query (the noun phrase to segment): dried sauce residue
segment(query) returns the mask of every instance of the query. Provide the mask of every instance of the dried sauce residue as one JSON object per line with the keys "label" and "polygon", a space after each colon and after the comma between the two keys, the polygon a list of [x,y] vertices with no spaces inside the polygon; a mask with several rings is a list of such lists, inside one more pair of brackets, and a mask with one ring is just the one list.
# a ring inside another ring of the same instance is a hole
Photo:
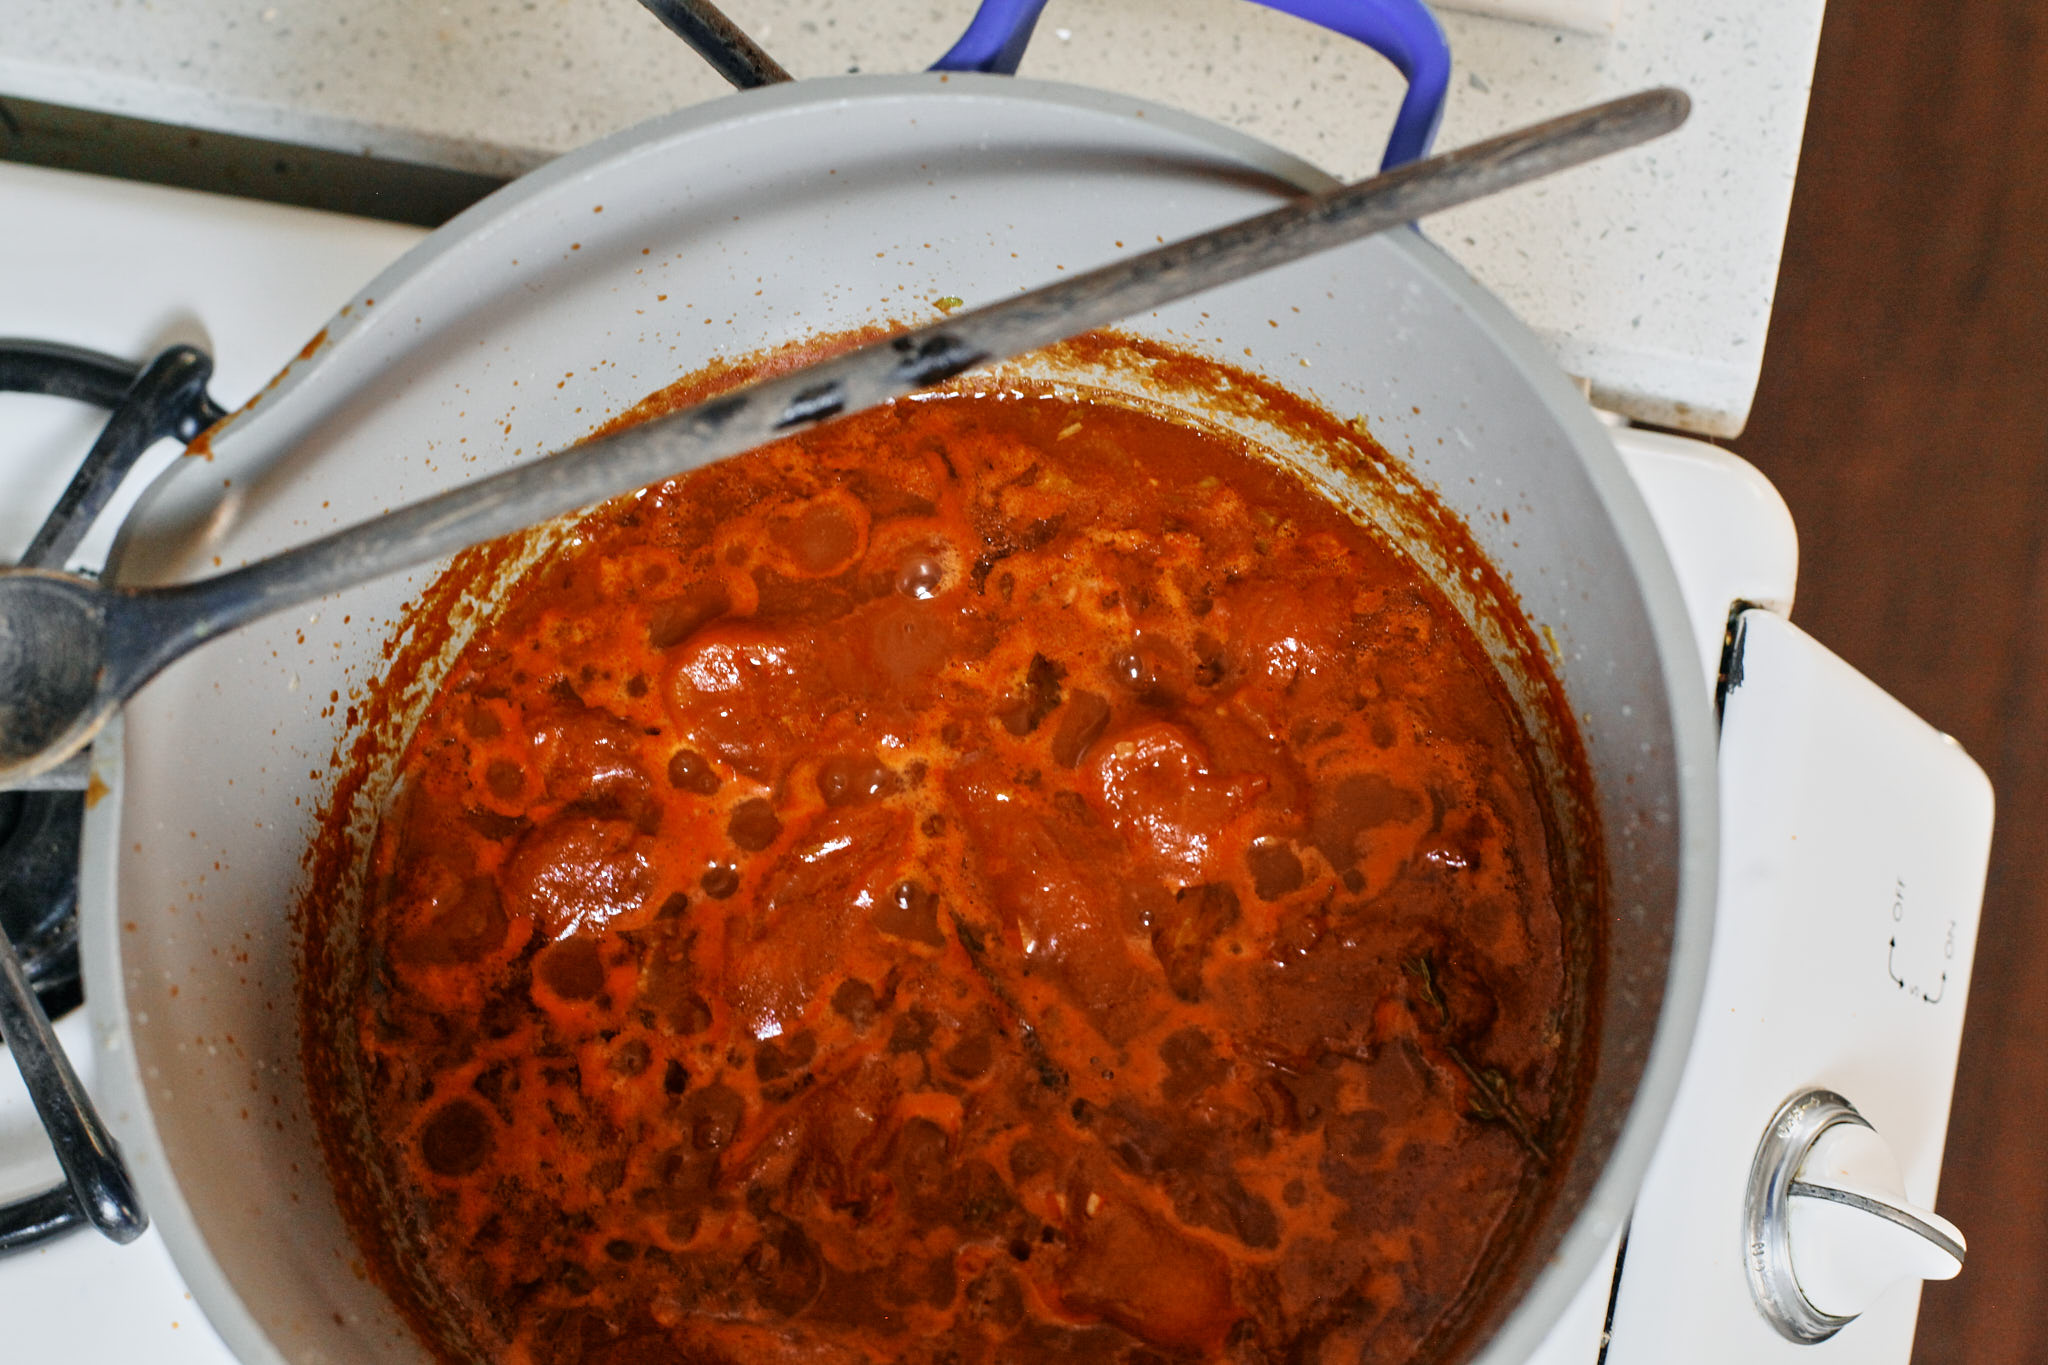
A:
{"label": "dried sauce residue", "polygon": [[1566,1143],[1581,1070],[1588,923],[1544,775],[1501,678],[1460,614],[1385,543],[1236,440],[1075,392],[1006,387],[1001,396],[954,391],[846,420],[607,506],[537,568],[456,660],[410,738],[370,858],[358,946],[337,956],[338,912],[313,906],[306,1052],[343,1201],[382,1281],[446,1358],[515,1362],[1409,1360],[1444,1343]]}

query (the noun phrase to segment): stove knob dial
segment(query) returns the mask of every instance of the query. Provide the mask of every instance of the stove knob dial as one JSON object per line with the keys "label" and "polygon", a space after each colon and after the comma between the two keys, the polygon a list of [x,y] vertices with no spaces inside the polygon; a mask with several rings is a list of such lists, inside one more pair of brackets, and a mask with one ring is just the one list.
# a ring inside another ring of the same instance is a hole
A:
{"label": "stove knob dial", "polygon": [[1898,1163],[1888,1147],[1850,1103],[1833,1092],[1814,1089],[1789,1099],[1772,1121],[1754,1157],[1747,1199],[1745,1261],[1752,1292],[1761,1312],[1784,1337],[1806,1345],[1827,1340],[1868,1307],[1885,1289],[1902,1279],[1948,1279],[1960,1271],[1965,1253],[1964,1237],[1953,1224],[1907,1199]]}

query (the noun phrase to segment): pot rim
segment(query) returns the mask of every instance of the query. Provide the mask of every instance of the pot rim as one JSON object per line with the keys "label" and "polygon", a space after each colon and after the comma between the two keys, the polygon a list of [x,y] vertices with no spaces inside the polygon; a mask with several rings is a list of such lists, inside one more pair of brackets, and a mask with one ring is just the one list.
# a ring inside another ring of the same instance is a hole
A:
{"label": "pot rim", "polygon": [[[1620,1236],[1676,1095],[1703,995],[1714,916],[1718,844],[1717,735],[1677,579],[1646,505],[1590,405],[1527,326],[1417,229],[1386,234],[1387,239],[1446,291],[1522,374],[1576,451],[1641,590],[1670,713],[1680,841],[1671,947],[1653,1039],[1625,1119],[1590,1192],[1518,1302],[1470,1354],[1471,1365],[1519,1365],[1535,1352]],[[1140,98],[1061,83],[972,73],[831,76],[737,92],[637,124],[565,154],[493,193],[431,233],[360,290],[357,297],[394,297],[405,283],[481,246],[495,229],[602,168],[614,169],[667,143],[722,125],[817,116],[853,101],[988,98],[1024,99],[1143,120],[1210,147],[1254,170],[1312,192],[1338,182],[1309,163],[1236,130]],[[195,1300],[236,1356],[253,1365],[286,1365],[287,1359],[246,1306],[206,1244],[169,1164],[132,1045],[117,904],[124,732],[118,715],[94,751],[94,773],[116,799],[97,801],[86,814],[82,845],[80,939],[88,1009],[108,1113],[141,1194]],[[289,365],[269,392],[272,410],[320,369]],[[352,307],[330,320],[326,336],[335,343],[367,319],[366,309]],[[117,578],[125,536],[108,575]]]}

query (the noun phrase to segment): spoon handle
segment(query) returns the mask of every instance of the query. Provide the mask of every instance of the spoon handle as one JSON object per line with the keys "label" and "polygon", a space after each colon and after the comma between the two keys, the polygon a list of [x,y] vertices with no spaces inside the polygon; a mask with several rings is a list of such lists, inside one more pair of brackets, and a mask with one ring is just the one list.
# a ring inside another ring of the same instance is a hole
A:
{"label": "spoon handle", "polygon": [[126,697],[169,661],[205,640],[256,618],[541,522],[753,448],[790,432],[908,394],[985,363],[1006,359],[1164,304],[1506,190],[1646,141],[1679,127],[1690,109],[1685,93],[1668,86],[1617,99],[1288,203],[1277,209],[1132,256],[744,387],[659,419],[475,481],[226,574],[176,587],[136,592],[109,640],[119,695]]}

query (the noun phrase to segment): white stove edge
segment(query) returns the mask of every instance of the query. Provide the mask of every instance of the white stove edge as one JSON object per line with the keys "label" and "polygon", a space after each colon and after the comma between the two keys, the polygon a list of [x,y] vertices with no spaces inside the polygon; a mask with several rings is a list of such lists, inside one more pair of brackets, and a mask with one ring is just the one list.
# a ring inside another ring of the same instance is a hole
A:
{"label": "white stove edge", "polygon": [[1901,1279],[1836,1336],[1817,1345],[1796,1344],[1777,1333],[1753,1305],[1745,1261],[1744,1200],[1752,1158],[1777,1106],[1795,1092],[1821,1086],[1845,1094],[1898,1156],[1908,1197],[1931,1208],[1938,1182],[1989,850],[1993,803],[1987,778],[1951,738],[1940,734],[1787,620],[1796,583],[1797,541],[1784,503],[1756,470],[1720,449],[1656,433],[1620,429],[1614,437],[1671,551],[1710,685],[1727,659],[1732,681],[1724,698],[1720,748],[1721,842],[1717,920],[1700,1022],[1672,1112],[1636,1204],[1618,1274],[1596,1272],[1531,1365],[1718,1365],[1722,1362],[1904,1365],[1911,1357],[1921,1282]]}

